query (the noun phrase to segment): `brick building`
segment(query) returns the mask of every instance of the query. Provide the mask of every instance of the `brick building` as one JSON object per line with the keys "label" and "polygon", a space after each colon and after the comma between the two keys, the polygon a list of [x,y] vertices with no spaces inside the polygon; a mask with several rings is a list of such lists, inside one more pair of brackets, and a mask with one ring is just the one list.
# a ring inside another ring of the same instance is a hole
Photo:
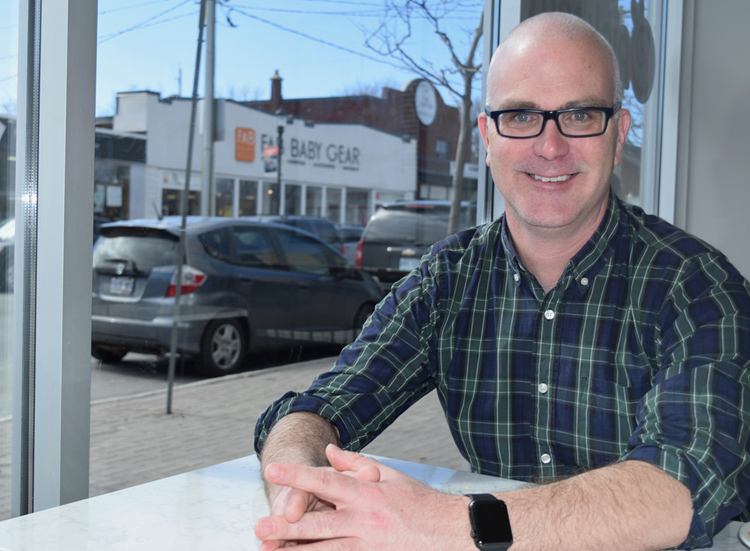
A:
{"label": "brick building", "polygon": [[[401,91],[384,86],[381,96],[360,95],[336,97],[287,99],[282,96],[282,79],[277,72],[271,79],[271,95],[269,100],[250,101],[240,103],[272,113],[282,108],[288,115],[314,122],[341,123],[355,123],[417,140],[417,172],[414,191],[417,199],[449,199],[452,182],[452,163],[455,158],[459,127],[459,109],[445,104],[440,94],[428,81],[421,79],[412,80]],[[464,181],[464,199],[473,201],[476,197],[477,178],[476,173],[476,156],[469,154]]]}

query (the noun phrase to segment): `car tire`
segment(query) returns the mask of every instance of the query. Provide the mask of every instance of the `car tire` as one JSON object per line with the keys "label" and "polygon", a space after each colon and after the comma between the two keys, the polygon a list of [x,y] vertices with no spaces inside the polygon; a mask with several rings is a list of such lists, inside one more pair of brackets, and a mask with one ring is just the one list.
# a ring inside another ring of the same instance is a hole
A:
{"label": "car tire", "polygon": [[127,354],[127,350],[120,348],[114,348],[104,347],[97,345],[92,345],[91,355],[95,358],[106,363],[112,363],[117,362],[123,358]]}
{"label": "car tire", "polygon": [[235,372],[240,366],[244,357],[247,344],[246,332],[240,323],[233,319],[219,319],[211,322],[206,328],[201,345],[200,362],[202,371],[208,375],[217,376],[224,375]]}
{"label": "car tire", "polygon": [[360,307],[355,317],[353,326],[356,331],[360,331],[365,323],[372,314],[374,312],[375,306],[373,303],[367,303]]}

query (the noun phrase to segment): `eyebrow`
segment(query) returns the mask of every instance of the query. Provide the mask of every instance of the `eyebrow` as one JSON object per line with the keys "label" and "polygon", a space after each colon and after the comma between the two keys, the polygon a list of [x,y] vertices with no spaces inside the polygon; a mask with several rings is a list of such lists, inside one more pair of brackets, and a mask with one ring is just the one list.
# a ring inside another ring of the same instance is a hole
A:
{"label": "eyebrow", "polygon": [[[608,102],[599,98],[592,98],[571,101],[564,104],[556,109],[554,110],[560,110],[584,107],[609,107]],[[533,102],[525,101],[511,101],[501,104],[496,110],[530,109],[533,110],[543,110],[539,105]]]}

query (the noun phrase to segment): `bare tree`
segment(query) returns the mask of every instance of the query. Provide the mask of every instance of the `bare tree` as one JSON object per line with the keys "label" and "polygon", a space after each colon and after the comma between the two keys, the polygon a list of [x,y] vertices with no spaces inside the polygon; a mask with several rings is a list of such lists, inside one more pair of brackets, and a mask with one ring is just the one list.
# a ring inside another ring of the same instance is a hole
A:
{"label": "bare tree", "polygon": [[[483,32],[483,12],[475,30],[465,32],[470,38],[468,49],[462,57],[458,50],[459,44],[456,36],[450,37],[444,29],[443,22],[454,11],[467,9],[467,4],[454,0],[386,0],[386,14],[378,29],[367,38],[366,45],[375,52],[395,59],[406,68],[439,87],[448,91],[459,107],[460,120],[452,186],[451,208],[448,233],[455,233],[458,229],[462,196],[464,166],[467,160],[467,153],[470,149],[472,130],[474,126],[472,119],[472,81],[481,69],[481,61],[474,62]],[[432,63],[413,55],[409,40],[416,19],[427,21],[446,48],[451,61],[443,67],[437,67]]]}

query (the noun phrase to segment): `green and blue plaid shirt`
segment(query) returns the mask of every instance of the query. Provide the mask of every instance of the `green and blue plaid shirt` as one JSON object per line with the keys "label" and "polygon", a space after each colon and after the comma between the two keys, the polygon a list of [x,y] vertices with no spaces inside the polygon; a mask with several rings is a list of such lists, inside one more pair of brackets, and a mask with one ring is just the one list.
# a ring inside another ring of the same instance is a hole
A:
{"label": "green and blue plaid shirt", "polygon": [[719,252],[688,234],[613,197],[599,229],[569,263],[556,287],[547,294],[523,266],[510,245],[503,220],[462,232],[435,245],[424,255],[420,267],[397,284],[376,310],[357,341],[344,350],[332,370],[316,379],[307,392],[286,394],[263,414],[256,427],[256,447],[259,451],[270,427],[280,417],[294,411],[313,411],[336,425],[345,448],[361,449],[418,399],[436,388],[457,447],[476,472],[521,480],[552,479],[632,458],[652,463],[684,483],[692,491],[695,513],[686,547],[710,545],[712,535],[738,514],[746,519],[750,487],[750,374],[750,286]]}

